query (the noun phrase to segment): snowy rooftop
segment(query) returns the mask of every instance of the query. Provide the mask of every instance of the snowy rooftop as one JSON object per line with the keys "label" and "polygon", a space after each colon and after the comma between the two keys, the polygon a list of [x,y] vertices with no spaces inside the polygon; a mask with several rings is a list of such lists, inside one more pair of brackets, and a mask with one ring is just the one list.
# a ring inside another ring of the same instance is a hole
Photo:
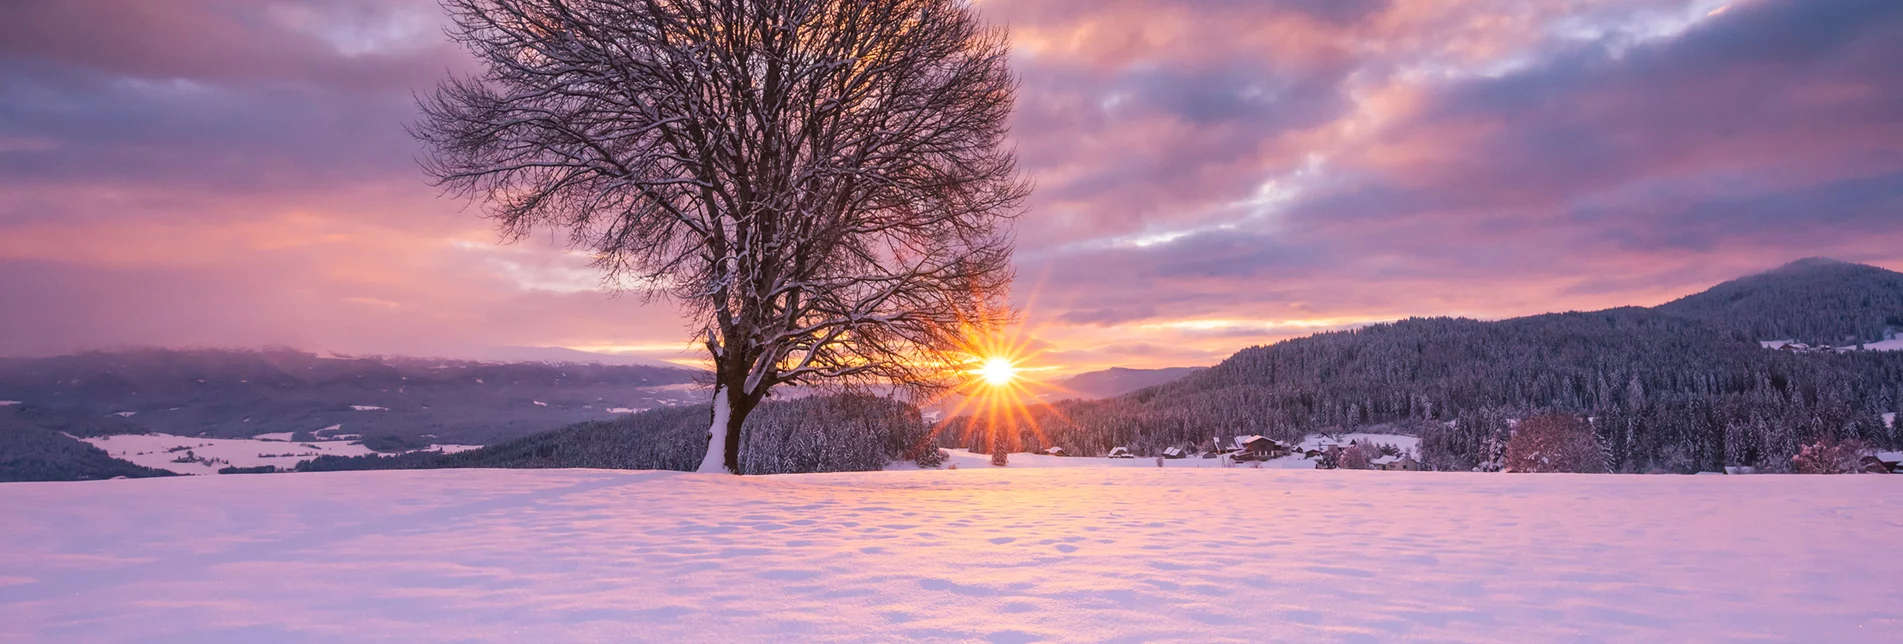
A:
{"label": "snowy rooftop", "polygon": [[1883,476],[1611,476],[1209,469],[1007,468],[758,477],[576,470],[437,470],[0,484],[0,641],[521,641],[653,641],[924,640],[1004,642],[1133,640],[1466,641],[1862,641],[1903,628],[1903,558],[1890,555],[1903,513],[1903,487]]}

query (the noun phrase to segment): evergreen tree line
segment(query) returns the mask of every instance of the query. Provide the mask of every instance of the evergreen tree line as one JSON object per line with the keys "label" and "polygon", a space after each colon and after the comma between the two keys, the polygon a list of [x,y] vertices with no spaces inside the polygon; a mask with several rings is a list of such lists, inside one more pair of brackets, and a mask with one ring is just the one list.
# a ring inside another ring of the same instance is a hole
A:
{"label": "evergreen tree line", "polygon": [[1880,414],[1897,410],[1903,393],[1903,352],[1796,353],[1770,350],[1695,320],[1638,307],[1597,312],[1552,314],[1492,322],[1445,318],[1413,319],[1244,349],[1208,371],[1105,401],[1063,401],[1035,407],[1019,418],[979,416],[952,419],[939,430],[940,444],[989,452],[997,439],[1016,452],[1059,446],[1078,455],[1101,455],[1117,445],[1144,457],[1172,446],[1205,447],[1213,438],[1252,434],[1293,441],[1315,432],[1382,431],[1422,436],[1423,462],[1436,469],[1470,470],[1498,463],[1511,420],[1548,412],[1591,417],[1611,472],[1693,471],[1737,464],[1782,471],[1802,443],[1849,437],[1880,447],[1903,447],[1903,437],[1880,420]]}
{"label": "evergreen tree line", "polygon": [[173,476],[173,472],[141,466],[113,457],[103,450],[55,430],[22,424],[0,419],[0,482],[23,481],[69,481],[109,479],[119,477],[135,478]]}
{"label": "evergreen tree line", "polygon": [[[580,468],[694,470],[707,449],[706,432],[711,410],[705,405],[658,408],[611,420],[583,422],[556,430],[455,454],[421,452],[391,456],[321,457],[298,464],[297,471],[464,468]],[[743,425],[742,474],[769,474],[879,470],[894,459],[910,459],[929,442],[929,430],[914,406],[886,398],[852,394],[767,402],[753,412]]]}

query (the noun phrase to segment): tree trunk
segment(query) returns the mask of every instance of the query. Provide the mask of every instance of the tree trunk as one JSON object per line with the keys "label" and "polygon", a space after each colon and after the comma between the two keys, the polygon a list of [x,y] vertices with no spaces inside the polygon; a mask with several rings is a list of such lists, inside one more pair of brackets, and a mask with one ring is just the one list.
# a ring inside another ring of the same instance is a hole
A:
{"label": "tree trunk", "polygon": [[724,473],[741,474],[739,459],[741,428],[747,415],[758,405],[759,397],[742,394],[726,384],[717,382],[713,393],[712,414],[708,436],[708,450],[696,471],[703,473]]}

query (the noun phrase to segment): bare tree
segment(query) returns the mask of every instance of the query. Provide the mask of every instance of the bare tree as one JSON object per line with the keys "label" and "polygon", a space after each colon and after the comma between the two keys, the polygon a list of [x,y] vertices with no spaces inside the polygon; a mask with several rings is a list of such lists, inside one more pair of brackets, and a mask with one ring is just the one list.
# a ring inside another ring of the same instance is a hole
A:
{"label": "bare tree", "polygon": [[1606,465],[1592,427],[1587,420],[1577,416],[1562,414],[1547,414],[1527,418],[1519,422],[1506,446],[1505,469],[1509,472],[1542,472],[1605,473]]}
{"label": "bare tree", "polygon": [[716,367],[713,413],[703,471],[738,471],[739,428],[750,411],[778,384],[892,384],[918,388],[940,387],[963,357],[969,333],[1004,322],[1012,245],[1008,226],[1029,190],[1003,140],[1016,89],[1003,32],[984,27],[964,0],[442,0],[453,22],[448,34],[485,64],[479,77],[452,77],[421,101],[423,117],[411,130],[431,150],[423,166],[446,190],[481,203],[512,242],[542,228],[564,231],[573,246],[590,250],[609,282],[673,299],[688,312]]}

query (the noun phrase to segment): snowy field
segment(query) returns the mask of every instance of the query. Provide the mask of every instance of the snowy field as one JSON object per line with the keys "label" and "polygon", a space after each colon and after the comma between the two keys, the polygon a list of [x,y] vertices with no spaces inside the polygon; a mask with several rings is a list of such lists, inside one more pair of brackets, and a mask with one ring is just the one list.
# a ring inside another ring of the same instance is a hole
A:
{"label": "snowy field", "polygon": [[1903,636],[1902,477],[1524,475],[1250,469],[990,468],[762,477],[577,470],[436,470],[0,484],[0,642],[652,641],[1498,641],[1894,641]]}
{"label": "snowy field", "polygon": [[[299,462],[325,455],[356,456],[374,453],[368,448],[354,440],[329,440],[305,442],[289,442],[290,433],[265,434],[251,439],[228,439],[154,434],[107,436],[81,439],[113,456],[143,466],[168,470],[179,474],[214,475],[223,467],[251,467],[270,464],[283,469],[294,468]],[[465,445],[431,445],[427,450],[456,452],[481,447]],[[199,459],[189,462],[175,462],[181,457],[186,457]]]}

